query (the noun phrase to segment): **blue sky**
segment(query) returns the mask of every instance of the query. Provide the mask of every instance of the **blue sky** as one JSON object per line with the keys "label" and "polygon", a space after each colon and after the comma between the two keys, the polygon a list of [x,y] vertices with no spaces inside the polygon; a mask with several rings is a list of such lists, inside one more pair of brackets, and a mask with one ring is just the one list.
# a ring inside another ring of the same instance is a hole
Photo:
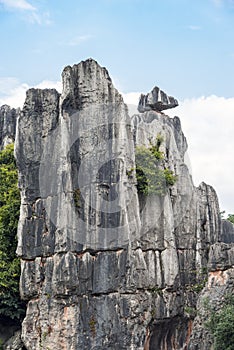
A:
{"label": "blue sky", "polygon": [[234,213],[234,182],[233,178],[234,168],[233,156],[234,144],[234,21],[234,0],[77,0],[0,0],[0,104],[7,103],[15,107],[23,104],[26,89],[32,86],[61,88],[59,83],[62,70],[64,66],[73,64],[90,57],[95,58],[101,65],[106,66],[117,87],[124,95],[127,102],[136,102],[140,92],[148,92],[156,85],[180,100],[180,107],[170,112],[171,115],[177,114],[181,117],[183,128],[188,139],[190,156],[196,185],[203,180],[214,185],[220,198],[221,208]]}
{"label": "blue sky", "polygon": [[31,85],[36,84],[45,79],[52,80],[59,80],[62,68],[66,65],[76,63],[85,58],[93,57],[108,68],[122,91],[147,91],[156,83],[180,99],[213,94],[229,97],[234,96],[234,37],[234,1],[230,0],[91,0],[72,0],[68,1],[60,0],[0,0],[0,7],[1,57],[0,66],[0,77],[12,76],[17,78],[20,82],[26,82]]}

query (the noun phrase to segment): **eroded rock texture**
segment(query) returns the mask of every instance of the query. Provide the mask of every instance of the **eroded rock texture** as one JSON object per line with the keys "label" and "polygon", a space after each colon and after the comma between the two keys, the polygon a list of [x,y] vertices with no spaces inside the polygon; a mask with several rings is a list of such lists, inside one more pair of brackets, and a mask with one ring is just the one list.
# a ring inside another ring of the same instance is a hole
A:
{"label": "eroded rock texture", "polygon": [[1,150],[7,145],[13,142],[14,142],[15,138],[16,128],[16,124],[17,118],[20,112],[20,109],[11,109],[8,105],[4,105],[0,107],[0,150]]}
{"label": "eroded rock texture", "polygon": [[[133,350],[186,349],[190,342],[199,292],[203,289],[207,278],[207,265],[211,263],[212,247],[216,247],[221,235],[221,224],[217,197],[213,188],[203,183],[195,189],[184,159],[187,146],[178,117],[172,118],[153,110],[147,111],[131,118],[121,96],[114,87],[106,70],[90,59],[72,67],[66,67],[63,72],[63,91],[61,96],[54,90],[29,90],[18,124],[16,144],[16,155],[20,176],[19,181],[22,199],[18,234],[19,238],[18,253],[22,259],[21,292],[23,298],[28,301],[27,314],[23,324],[23,340],[27,349],[112,350]],[[163,166],[172,170],[177,176],[177,182],[167,189],[165,195],[138,196],[136,187],[135,160],[135,148],[140,145],[148,146],[160,134],[163,139],[161,147],[165,157]]]}
{"label": "eroded rock texture", "polygon": [[200,293],[197,304],[196,317],[194,321],[193,330],[188,349],[191,350],[200,350],[213,349],[214,340],[206,327],[207,320],[209,320],[211,310],[218,312],[225,304],[225,298],[230,297],[234,292],[234,226],[228,221],[222,219],[222,230],[221,241],[215,243],[210,247],[208,261],[208,279],[204,289]]}
{"label": "eroded rock texture", "polygon": [[138,108],[138,111],[141,113],[152,110],[160,112],[161,111],[168,109],[173,108],[178,106],[178,102],[174,97],[170,96],[168,96],[165,92],[161,90],[157,87],[154,87],[151,92],[145,95],[143,93],[140,97]]}

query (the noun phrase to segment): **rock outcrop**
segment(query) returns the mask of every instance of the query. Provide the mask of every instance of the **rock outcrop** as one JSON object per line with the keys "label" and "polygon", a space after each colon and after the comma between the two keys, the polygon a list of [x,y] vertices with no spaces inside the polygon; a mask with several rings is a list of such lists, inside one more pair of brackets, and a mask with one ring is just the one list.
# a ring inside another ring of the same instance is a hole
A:
{"label": "rock outcrop", "polygon": [[21,336],[21,330],[17,330],[12,337],[8,339],[8,341],[3,345],[4,350],[26,350],[22,341]]}
{"label": "rock outcrop", "polygon": [[8,346],[7,350],[11,350],[9,347],[9,343],[11,343],[14,338],[14,340],[15,342],[15,335],[19,333],[20,333],[20,323],[15,320],[13,320],[9,317],[8,317],[1,315],[0,318],[0,347],[4,347],[2,348],[5,350],[7,346]]}
{"label": "rock outcrop", "polygon": [[20,113],[20,109],[11,109],[8,105],[4,105],[0,107],[0,150],[1,150],[7,145],[13,142],[14,142],[15,138],[16,128],[16,122],[17,118]]}
{"label": "rock outcrop", "polygon": [[222,227],[221,242],[228,243],[228,244],[233,243],[234,243],[234,226],[230,221],[226,220],[222,220]]}
{"label": "rock outcrop", "polygon": [[[196,310],[196,317],[194,321],[193,330],[189,345],[188,350],[200,350],[213,349],[214,340],[206,325],[211,313],[211,311],[217,313],[225,306],[225,299],[228,298],[234,294],[234,237],[233,233],[234,225],[223,219],[222,225],[223,229],[221,237],[222,241],[221,242],[217,242],[210,247],[208,261],[208,279],[204,289],[201,292],[198,299]],[[223,243],[226,241],[230,241],[227,243]]]}
{"label": "rock outcrop", "polygon": [[[159,111],[177,105],[176,100],[164,96],[155,88],[149,97],[142,98],[142,113],[131,118],[120,94],[114,87],[107,71],[91,59],[77,65],[66,67],[63,72],[63,91],[61,95],[55,90],[44,90],[32,89],[27,92],[26,100],[18,121],[15,153],[19,170],[19,184],[21,191],[21,209],[18,233],[18,253],[22,261],[22,269],[20,286],[22,297],[28,302],[27,313],[22,326],[22,338],[28,350],[52,349],[87,350],[143,350],[189,349],[203,349],[195,346],[196,338],[193,331],[199,326],[194,321],[199,294],[205,287],[211,262],[215,259],[219,261],[226,243],[220,245],[222,230],[217,196],[213,188],[203,183],[198,188],[194,187],[190,173],[184,161],[187,145],[178,117],[170,118]],[[174,185],[168,186],[162,195],[154,194],[145,196],[137,192],[135,153],[136,147],[150,146],[159,134],[161,139],[160,151],[164,153],[163,167],[173,172],[177,179]],[[226,267],[230,267],[231,255],[226,251],[226,255],[230,261]],[[204,335],[203,328],[199,330],[200,340]]]}
{"label": "rock outcrop", "polygon": [[154,87],[151,92],[145,95],[141,94],[138,107],[138,111],[141,113],[152,110],[159,112],[160,112],[167,109],[173,108],[178,106],[178,102],[174,97],[170,96],[168,96],[165,92],[161,90],[157,87]]}

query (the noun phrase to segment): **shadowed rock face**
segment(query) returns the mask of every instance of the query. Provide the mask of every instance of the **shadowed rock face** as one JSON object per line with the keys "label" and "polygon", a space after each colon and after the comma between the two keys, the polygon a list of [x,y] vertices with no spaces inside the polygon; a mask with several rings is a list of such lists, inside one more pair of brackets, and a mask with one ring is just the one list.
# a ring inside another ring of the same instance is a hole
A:
{"label": "shadowed rock face", "polygon": [[[106,69],[101,67],[92,59],[63,70],[63,91],[61,96],[54,90],[29,90],[18,123],[16,150],[22,201],[18,233],[18,253],[22,258],[21,291],[22,297],[28,301],[27,314],[23,324],[22,338],[27,349],[58,349],[85,350],[118,349],[147,350],[186,349],[190,342],[196,305],[198,293],[206,282],[210,247],[218,244],[221,236],[221,226],[217,196],[213,188],[203,183],[196,189],[183,158],[188,146],[178,118],[171,118],[152,109],[131,118],[121,96],[114,87]],[[164,166],[172,170],[178,176],[175,185],[167,188],[164,195],[138,196],[136,187],[135,160],[135,148],[140,145],[149,146],[159,133],[163,139],[160,149],[165,155]]]}
{"label": "shadowed rock face", "polygon": [[0,150],[1,150],[7,145],[13,142],[14,142],[15,138],[16,128],[16,121],[18,116],[20,112],[20,109],[11,109],[8,105],[4,105],[0,107]]}
{"label": "shadowed rock face", "polygon": [[234,243],[234,226],[230,221],[226,220],[222,220],[222,231],[221,240],[222,242],[230,244],[230,243]]}

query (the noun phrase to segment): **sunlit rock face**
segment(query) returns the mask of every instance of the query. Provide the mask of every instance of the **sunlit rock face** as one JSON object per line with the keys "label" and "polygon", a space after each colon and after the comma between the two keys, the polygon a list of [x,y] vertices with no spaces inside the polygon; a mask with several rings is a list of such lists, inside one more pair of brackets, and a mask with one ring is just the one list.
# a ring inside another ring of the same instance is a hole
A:
{"label": "sunlit rock face", "polygon": [[[22,269],[20,286],[22,297],[28,301],[27,314],[23,324],[22,338],[27,349],[37,350],[42,349],[101,350],[186,349],[192,339],[196,305],[199,294],[205,285],[208,274],[207,267],[210,263],[209,250],[221,240],[222,234],[217,196],[213,188],[203,183],[196,189],[184,159],[187,145],[178,117],[171,118],[152,108],[134,116],[129,116],[128,109],[119,93],[114,87],[106,69],[99,66],[96,61],[90,59],[72,67],[66,67],[62,73],[63,89],[61,96],[56,90],[29,90],[18,123],[15,151],[19,170],[19,184],[21,191],[21,211],[18,232],[18,253],[22,261]],[[176,175],[176,184],[166,187],[162,195],[156,194],[146,196],[137,192],[135,152],[139,146],[149,147],[159,134],[162,140],[160,150],[164,155],[161,166],[170,170]]]}
{"label": "sunlit rock face", "polygon": [[157,87],[157,86],[153,88],[151,92],[145,95],[141,94],[138,106],[138,111],[141,113],[152,110],[159,112],[160,112],[164,110],[173,108],[178,106],[178,102],[174,97],[170,96],[168,96],[165,92],[161,90]]}

